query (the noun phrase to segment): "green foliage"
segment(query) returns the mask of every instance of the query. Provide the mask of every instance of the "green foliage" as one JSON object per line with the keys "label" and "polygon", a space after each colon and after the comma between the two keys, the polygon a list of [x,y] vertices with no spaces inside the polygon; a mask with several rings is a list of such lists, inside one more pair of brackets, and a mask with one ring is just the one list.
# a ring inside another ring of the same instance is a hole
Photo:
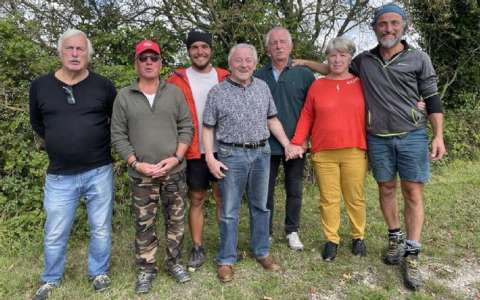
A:
{"label": "green foliage", "polygon": [[480,126],[480,109],[475,109],[471,110],[465,109],[449,111],[445,114],[444,137],[449,159],[465,159],[469,160],[478,159],[480,154],[480,134],[479,130]]}
{"label": "green foliage", "polygon": [[[0,147],[0,214],[0,235],[8,242],[24,239],[34,239],[40,231],[43,220],[42,209],[43,179],[48,159],[45,153],[36,150],[32,132],[28,120],[28,115],[24,113],[15,113],[1,109],[0,114],[0,143],[3,147]],[[4,247],[8,245],[2,243]]]}
{"label": "green foliage", "polygon": [[445,106],[449,108],[465,108],[478,107],[480,99],[480,64],[475,62],[480,52],[480,7],[479,1],[471,0],[454,0],[428,1],[416,0],[410,2],[414,25],[420,33],[422,47],[429,53],[439,76],[440,84],[440,89]]}
{"label": "green foliage", "polygon": [[49,48],[43,47],[35,40],[35,34],[38,33],[38,24],[33,21],[26,22],[17,16],[0,19],[0,57],[0,100],[2,97],[2,88],[5,100],[18,106],[26,106],[30,80],[34,78],[40,74],[52,71],[57,64],[56,60]]}

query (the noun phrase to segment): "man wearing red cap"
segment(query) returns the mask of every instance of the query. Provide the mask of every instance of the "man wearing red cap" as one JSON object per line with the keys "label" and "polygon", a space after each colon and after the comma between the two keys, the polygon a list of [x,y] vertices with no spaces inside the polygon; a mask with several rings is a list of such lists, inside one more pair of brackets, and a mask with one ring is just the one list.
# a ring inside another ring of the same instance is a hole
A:
{"label": "man wearing red cap", "polygon": [[220,201],[220,197],[216,178],[211,174],[205,161],[205,150],[201,141],[203,125],[202,121],[202,117],[208,93],[213,86],[222,81],[229,75],[229,72],[220,68],[213,67],[211,63],[212,55],[212,37],[209,33],[196,29],[192,29],[188,34],[186,41],[187,51],[191,61],[191,66],[187,68],[179,68],[171,75],[168,81],[181,89],[184,95],[191,114],[194,128],[194,133],[192,142],[186,153],[187,165],[187,169],[186,173],[189,192],[188,193],[190,201],[189,220],[190,229],[193,245],[190,257],[188,264],[189,270],[194,270],[200,267],[205,262],[206,258],[202,237],[202,232],[204,221],[204,215],[203,207],[207,194],[210,183],[212,183],[212,193],[216,203],[216,216],[217,222],[219,217]]}
{"label": "man wearing red cap", "polygon": [[175,87],[159,78],[161,67],[160,47],[154,41],[144,40],[137,44],[135,50],[135,69],[139,78],[129,86],[124,88],[119,92],[113,109],[111,130],[112,143],[121,156],[127,161],[129,174],[132,184],[133,203],[136,229],[135,242],[136,263],[138,270],[138,275],[135,289],[136,293],[147,293],[150,289],[157,272],[155,255],[158,247],[158,241],[155,231],[155,222],[159,200],[162,204],[165,222],[166,252],[165,267],[168,273],[181,283],[191,280],[189,274],[180,263],[181,250],[183,241],[186,188],[184,155],[189,146],[192,136],[192,124],[189,111],[182,93]]}

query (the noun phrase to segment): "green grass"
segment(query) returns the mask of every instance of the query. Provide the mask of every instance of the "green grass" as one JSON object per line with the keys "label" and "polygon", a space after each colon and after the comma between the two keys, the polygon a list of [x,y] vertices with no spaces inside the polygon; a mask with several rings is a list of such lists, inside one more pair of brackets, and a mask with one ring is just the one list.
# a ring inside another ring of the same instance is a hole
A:
{"label": "green grass", "polygon": [[[320,226],[318,204],[318,188],[312,184],[305,185],[302,215],[301,236],[306,248],[304,252],[293,252],[287,247],[283,236],[284,194],[279,186],[276,192],[277,202],[274,221],[274,242],[270,251],[284,269],[282,273],[273,274],[263,271],[250,255],[248,235],[249,229],[246,206],[242,206],[239,240],[239,248],[247,257],[236,265],[234,282],[222,284],[216,279],[216,266],[214,262],[218,240],[218,233],[213,204],[208,204],[204,237],[209,261],[203,268],[192,274],[192,281],[184,285],[179,285],[161,270],[150,293],[140,298],[133,293],[135,274],[133,247],[134,230],[129,205],[117,205],[114,216],[113,241],[113,254],[111,266],[112,287],[107,293],[95,294],[86,276],[86,257],[88,232],[84,225],[75,227],[69,246],[64,280],[60,288],[53,293],[50,299],[319,299],[471,299],[479,296],[480,278],[475,276],[480,265],[480,162],[458,162],[434,166],[432,181],[427,185],[425,193],[426,219],[423,236],[422,268],[426,278],[426,287],[422,292],[412,293],[403,288],[399,267],[385,265],[380,261],[385,244],[386,228],[378,206],[376,185],[370,175],[367,180],[367,219],[366,240],[369,255],[363,259],[351,256],[348,220],[343,210],[340,234],[343,238],[336,261],[332,263],[326,263],[321,260],[320,248],[324,241]],[[42,236],[38,233],[33,240],[2,241],[5,251],[0,257],[0,299],[29,299],[37,287],[43,264]],[[160,217],[158,221],[158,231],[161,243],[158,259],[160,268],[164,257],[163,221]],[[184,246],[184,260],[188,257],[191,242],[187,231]],[[86,218],[83,207],[77,214],[78,218]],[[127,199],[128,195],[120,195],[119,199]]]}

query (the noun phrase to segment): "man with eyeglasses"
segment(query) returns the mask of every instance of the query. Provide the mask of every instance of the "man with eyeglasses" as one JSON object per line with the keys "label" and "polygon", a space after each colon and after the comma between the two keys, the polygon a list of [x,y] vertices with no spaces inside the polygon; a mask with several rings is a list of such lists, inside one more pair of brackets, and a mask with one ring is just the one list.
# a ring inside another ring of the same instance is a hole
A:
{"label": "man with eyeglasses", "polygon": [[44,141],[49,160],[45,183],[43,204],[46,215],[44,243],[44,271],[41,277],[42,284],[32,299],[47,299],[51,290],[58,287],[63,276],[66,256],[66,248],[80,198],[83,197],[86,205],[90,232],[90,240],[88,254],[88,276],[92,279],[95,291],[103,291],[111,284],[108,275],[111,253],[111,232],[112,210],[114,195],[112,162],[110,147],[110,130],[109,126],[113,102],[116,95],[115,86],[107,79],[87,69],[93,52],[91,42],[82,31],[71,29],[63,33],[58,42],[58,51],[61,67],[56,72],[42,76],[32,82],[30,90],[30,120],[33,129]]}
{"label": "man with eyeglasses", "polygon": [[187,50],[191,63],[190,67],[177,69],[167,80],[181,89],[184,95],[191,114],[194,127],[194,133],[191,145],[186,153],[187,165],[186,173],[189,199],[190,199],[189,218],[190,231],[193,245],[188,263],[189,270],[193,271],[202,266],[206,259],[202,235],[204,221],[203,206],[207,196],[207,191],[211,183],[213,197],[216,203],[216,217],[218,221],[221,202],[216,178],[210,172],[205,160],[205,150],[202,143],[202,131],[203,127],[202,116],[209,90],[219,82],[224,80],[228,76],[229,71],[212,66],[211,61],[213,52],[212,45],[212,36],[208,33],[194,28],[188,34],[186,41]]}
{"label": "man with eyeglasses", "polygon": [[162,205],[165,224],[166,252],[165,270],[180,283],[188,282],[191,277],[180,262],[184,228],[185,200],[187,192],[184,157],[192,138],[193,128],[189,110],[183,95],[179,89],[159,78],[161,67],[160,47],[153,41],[145,40],[138,43],[135,48],[135,69],[139,78],[129,86],[121,89],[116,99],[113,109],[111,130],[112,136],[112,143],[121,157],[127,161],[129,174],[132,185],[133,203],[135,218],[135,247],[136,263],[138,271],[135,292],[139,294],[148,293],[157,274],[156,257],[158,246],[155,223],[159,201]]}

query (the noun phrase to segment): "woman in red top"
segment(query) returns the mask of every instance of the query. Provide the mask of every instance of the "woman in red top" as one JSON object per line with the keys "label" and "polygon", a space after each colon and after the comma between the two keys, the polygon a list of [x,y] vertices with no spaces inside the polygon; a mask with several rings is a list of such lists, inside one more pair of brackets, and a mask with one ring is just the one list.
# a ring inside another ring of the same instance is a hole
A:
{"label": "woman in red top", "polygon": [[312,152],[311,159],[320,192],[320,210],[323,229],[326,240],[322,254],[323,260],[330,261],[335,259],[340,238],[337,232],[340,225],[340,200],[342,196],[345,202],[346,209],[351,225],[352,251],[354,255],[366,256],[366,247],[364,241],[364,234],[366,215],[364,192],[364,183],[367,170],[365,115],[364,97],[360,80],[349,72],[349,66],[355,51],[355,46],[353,42],[343,37],[337,37],[328,43],[326,53],[330,72],[326,77],[316,80],[310,87],[292,142],[297,145],[302,145],[310,135]]}

